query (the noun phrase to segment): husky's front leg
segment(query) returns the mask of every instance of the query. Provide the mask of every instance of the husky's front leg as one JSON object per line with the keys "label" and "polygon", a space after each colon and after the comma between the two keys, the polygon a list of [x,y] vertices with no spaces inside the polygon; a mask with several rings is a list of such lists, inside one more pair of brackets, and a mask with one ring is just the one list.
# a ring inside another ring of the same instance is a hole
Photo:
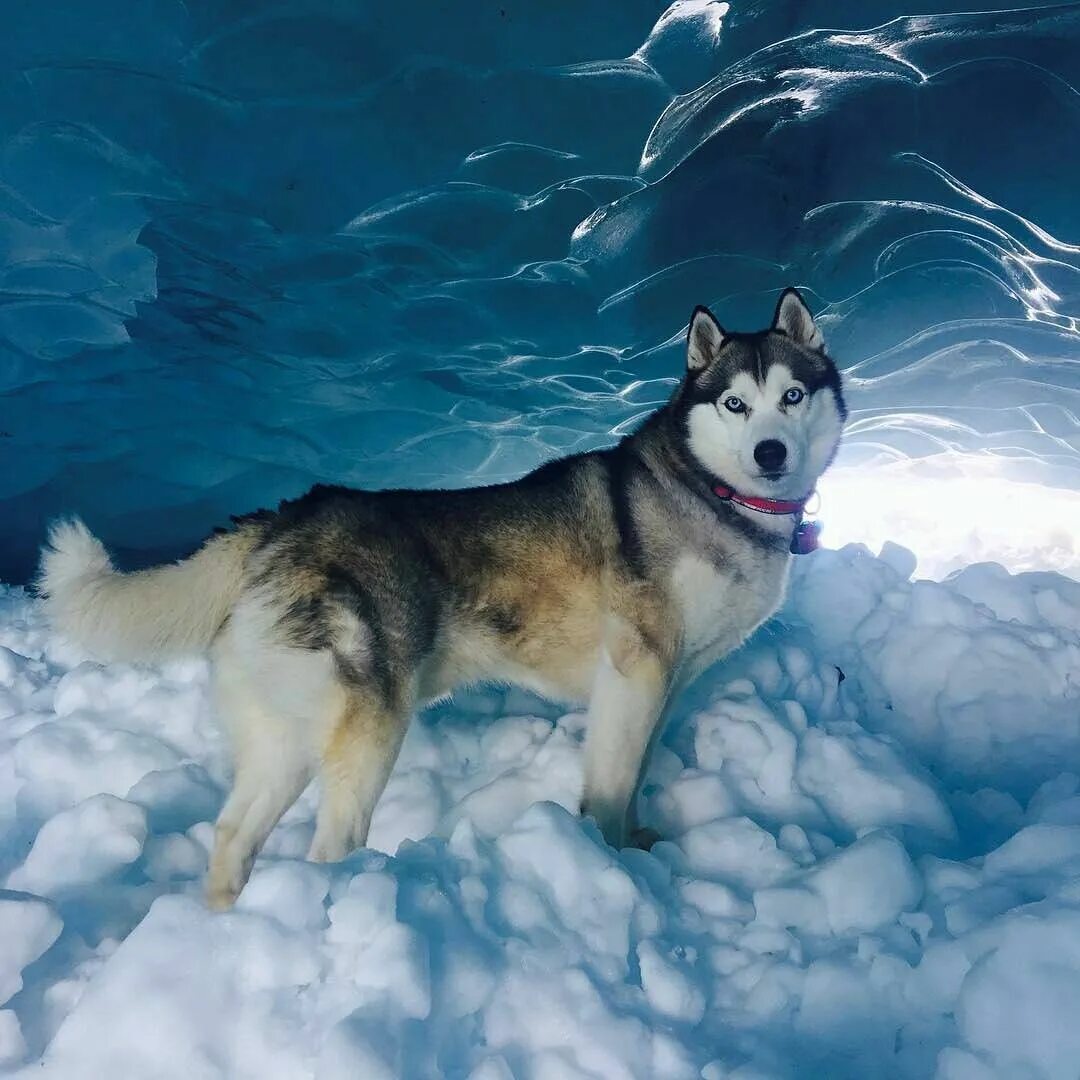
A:
{"label": "husky's front leg", "polygon": [[670,664],[664,661],[636,630],[623,626],[611,635],[602,653],[590,701],[585,752],[585,776],[582,812],[594,817],[608,843],[618,850],[627,843],[627,816],[644,770],[645,757],[663,715],[671,680]]}

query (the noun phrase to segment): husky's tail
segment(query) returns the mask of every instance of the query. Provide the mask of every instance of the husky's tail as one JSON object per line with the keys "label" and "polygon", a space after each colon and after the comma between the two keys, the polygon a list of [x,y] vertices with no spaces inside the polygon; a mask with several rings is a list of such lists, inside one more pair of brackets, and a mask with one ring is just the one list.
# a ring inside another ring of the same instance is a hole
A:
{"label": "husky's tail", "polygon": [[260,538],[261,530],[249,526],[213,537],[186,560],[131,573],[117,573],[103,545],[77,517],[52,524],[42,556],[37,586],[46,599],[46,609],[54,628],[105,660],[154,660],[199,653],[208,647],[229,614],[243,587],[245,559]]}

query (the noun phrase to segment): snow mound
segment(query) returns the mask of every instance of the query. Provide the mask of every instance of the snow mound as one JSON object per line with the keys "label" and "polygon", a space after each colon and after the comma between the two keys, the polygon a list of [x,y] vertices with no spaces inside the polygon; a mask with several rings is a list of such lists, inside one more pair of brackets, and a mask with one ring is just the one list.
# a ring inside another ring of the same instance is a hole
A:
{"label": "snow mound", "polygon": [[583,720],[514,690],[471,694],[417,718],[375,820],[371,847],[332,867],[306,863],[316,794],[308,791],[274,832],[235,911],[215,916],[201,903],[201,883],[228,762],[207,702],[205,664],[96,666],[46,630],[41,606],[16,588],[0,592],[0,874],[0,1065],[21,1077],[380,1078],[433,1076],[647,1078],[743,1077],[1063,1078],[1075,1075],[1080,969],[1080,585],[1057,575],[972,566],[941,583],[908,580],[915,558],[892,544],[878,557],[857,545],[800,559],[782,614],[678,703],[642,792],[644,819],[661,837],[650,853],[608,849],[591,822],[576,818]]}

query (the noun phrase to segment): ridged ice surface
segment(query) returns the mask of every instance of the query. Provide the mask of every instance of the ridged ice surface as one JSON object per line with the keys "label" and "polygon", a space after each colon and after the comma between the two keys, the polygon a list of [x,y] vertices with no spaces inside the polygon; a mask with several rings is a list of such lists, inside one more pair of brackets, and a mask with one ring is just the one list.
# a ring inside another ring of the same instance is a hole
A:
{"label": "ridged ice surface", "polygon": [[[0,579],[18,580],[30,570],[45,517],[76,509],[114,546],[136,558],[178,551],[227,517],[327,480],[368,486],[458,484],[513,477],[552,455],[604,444],[667,395],[682,366],[680,337],[693,304],[708,302],[733,329],[762,326],[782,285],[803,285],[848,376],[853,415],[839,477],[927,458],[947,478],[979,470],[996,502],[1007,480],[1080,490],[1078,317],[1080,229],[1076,182],[1080,153],[1080,5],[908,16],[898,3],[657,3],[590,0],[573,6],[470,3],[467,24],[454,6],[107,1],[87,7],[19,6],[0,39]],[[1060,562],[1080,560],[1066,539]]]}

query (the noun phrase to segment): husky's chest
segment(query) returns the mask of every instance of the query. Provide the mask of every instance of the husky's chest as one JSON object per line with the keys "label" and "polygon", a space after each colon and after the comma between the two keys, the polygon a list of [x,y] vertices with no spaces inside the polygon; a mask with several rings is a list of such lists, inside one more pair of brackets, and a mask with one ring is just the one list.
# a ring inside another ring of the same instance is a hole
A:
{"label": "husky's chest", "polygon": [[780,606],[785,591],[788,559],[769,556],[758,561],[719,566],[695,554],[685,554],[678,559],[671,574],[672,595],[682,621],[681,667],[692,669],[694,674],[737,647]]}

